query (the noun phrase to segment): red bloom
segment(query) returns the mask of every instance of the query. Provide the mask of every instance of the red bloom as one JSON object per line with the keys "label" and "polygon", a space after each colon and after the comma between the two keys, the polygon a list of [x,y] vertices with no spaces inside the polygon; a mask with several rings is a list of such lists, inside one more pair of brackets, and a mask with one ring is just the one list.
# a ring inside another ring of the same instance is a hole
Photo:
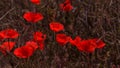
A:
{"label": "red bloom", "polygon": [[31,56],[32,56],[33,52],[34,54],[34,49],[32,47],[28,46],[21,46],[23,47],[16,48],[14,51],[14,55],[20,58],[27,58]]}
{"label": "red bloom", "polygon": [[80,51],[89,52],[91,53],[92,51],[93,53],[96,47],[96,43],[92,41],[94,40],[90,39],[88,40],[84,40],[80,42],[81,43],[77,45],[77,47]]}
{"label": "red bloom", "polygon": [[40,0],[31,0],[31,2],[37,5],[41,4],[40,3]]}
{"label": "red bloom", "polygon": [[35,51],[38,47],[37,43],[33,41],[28,41],[28,43],[27,41],[25,45],[28,46],[32,47]]}
{"label": "red bloom", "polygon": [[0,51],[4,54],[6,54],[6,51],[9,52],[12,50],[15,44],[15,42],[4,42],[0,47]]}
{"label": "red bloom", "polygon": [[46,34],[45,36],[42,32],[35,32],[34,35],[34,40],[37,41],[37,42],[39,45],[40,50],[43,50],[44,48],[44,42],[46,38]]}
{"label": "red bloom", "polygon": [[34,40],[38,42],[42,42],[46,39],[46,35],[45,35],[41,32],[35,32],[34,35]]}
{"label": "red bloom", "polygon": [[58,32],[65,29],[64,28],[64,27],[61,23],[57,22],[51,22],[49,25],[51,30],[56,31],[54,32]]}
{"label": "red bloom", "polygon": [[64,34],[56,34],[56,40],[60,45],[64,45],[69,41],[69,37]]}
{"label": "red bloom", "polygon": [[5,39],[8,38],[17,38],[19,34],[18,33],[18,32],[13,29],[7,29],[0,32],[0,37]]}
{"label": "red bloom", "polygon": [[106,45],[105,44],[102,40],[94,39],[87,39],[89,40],[84,40],[82,41],[78,44],[76,46],[80,51],[89,52],[95,52],[93,51],[97,48],[102,48]]}
{"label": "red bloom", "polygon": [[69,42],[73,45],[77,46],[81,41],[81,38],[78,36],[76,36],[74,40],[73,40],[71,37]]}
{"label": "red bloom", "polygon": [[60,4],[60,8],[64,11],[71,11],[73,8],[72,4],[71,6],[70,0],[66,0],[64,3]]}
{"label": "red bloom", "polygon": [[26,12],[23,16],[23,18],[29,22],[31,22],[35,23],[43,19],[43,15],[40,13],[30,12]]}

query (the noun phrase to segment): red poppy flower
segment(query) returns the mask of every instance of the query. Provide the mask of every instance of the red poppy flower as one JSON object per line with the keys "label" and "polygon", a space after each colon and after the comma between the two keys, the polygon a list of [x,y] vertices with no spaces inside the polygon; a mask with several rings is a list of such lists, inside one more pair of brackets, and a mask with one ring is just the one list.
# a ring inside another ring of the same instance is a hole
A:
{"label": "red poppy flower", "polygon": [[9,52],[12,50],[15,44],[15,42],[4,42],[0,47],[0,51],[4,54],[6,54],[6,51]]}
{"label": "red poppy flower", "polygon": [[31,22],[35,23],[43,19],[43,15],[40,13],[30,12],[26,12],[23,16],[23,18],[29,22]]}
{"label": "red poppy flower", "polygon": [[46,39],[46,35],[41,32],[35,32],[34,35],[34,40],[38,42],[42,42]]}
{"label": "red poppy flower", "polygon": [[17,31],[13,29],[5,29],[7,30],[2,30],[0,33],[0,37],[5,39],[8,38],[17,38],[19,35]]}
{"label": "red poppy flower", "polygon": [[32,47],[35,51],[38,47],[37,43],[33,41],[28,41],[28,43],[27,41],[25,45],[28,46]]}
{"label": "red poppy flower", "polygon": [[64,45],[69,41],[69,37],[67,35],[63,34],[56,34],[56,40],[60,45]]}
{"label": "red poppy flower", "polygon": [[28,57],[32,56],[33,52],[34,54],[34,49],[32,47],[28,46],[21,46],[23,47],[16,48],[14,51],[14,55],[20,58],[30,58]]}
{"label": "red poppy flower", "polygon": [[41,4],[40,3],[40,0],[30,0],[31,2],[37,5]]}
{"label": "red poppy flower", "polygon": [[60,4],[60,8],[64,11],[71,11],[73,8],[72,4],[71,6],[70,0],[66,0],[64,3]]}
{"label": "red poppy flower", "polygon": [[84,40],[80,42],[81,43],[77,45],[77,47],[80,51],[89,52],[91,53],[92,51],[93,53],[96,47],[96,43],[91,40],[93,39],[88,39],[90,40]]}
{"label": "red poppy flower", "polygon": [[69,42],[73,45],[76,46],[81,42],[81,38],[78,36],[76,36],[74,40],[73,40],[71,37]]}
{"label": "red poppy flower", "polygon": [[95,42],[97,46],[95,47],[98,48],[102,48],[106,45],[105,44],[102,40],[98,39],[93,39],[93,42]]}
{"label": "red poppy flower", "polygon": [[57,22],[51,22],[49,25],[51,30],[56,31],[54,32],[58,32],[65,29],[64,28],[64,27],[61,23]]}
{"label": "red poppy flower", "polygon": [[34,40],[37,41],[37,42],[39,45],[40,50],[43,50],[44,48],[44,42],[46,38],[46,35],[41,32],[35,32],[34,35]]}

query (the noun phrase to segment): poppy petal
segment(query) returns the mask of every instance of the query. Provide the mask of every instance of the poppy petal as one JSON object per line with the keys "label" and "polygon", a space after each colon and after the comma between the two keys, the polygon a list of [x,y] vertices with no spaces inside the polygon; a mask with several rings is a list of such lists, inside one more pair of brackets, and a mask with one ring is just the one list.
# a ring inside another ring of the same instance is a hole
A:
{"label": "poppy petal", "polygon": [[28,43],[27,41],[25,45],[28,46],[32,47],[35,51],[38,47],[37,43],[33,41],[28,41]]}
{"label": "poppy petal", "polygon": [[94,52],[94,51],[96,48],[96,43],[91,41],[93,39],[88,39],[90,40],[83,40],[80,42],[81,43],[77,45],[77,48],[81,51],[87,52],[90,53]]}
{"label": "poppy petal", "polygon": [[49,25],[51,30],[57,32],[62,31],[60,30],[64,30],[64,28],[63,24],[62,24],[58,22],[51,22]]}
{"label": "poppy petal", "polygon": [[6,51],[10,52],[13,48],[15,44],[15,42],[4,42],[0,47],[0,51],[5,54],[6,54]]}
{"label": "poppy petal", "polygon": [[34,4],[39,5],[40,4],[40,0],[29,0]]}
{"label": "poppy petal", "polygon": [[68,41],[69,43],[69,37],[67,35],[63,34],[56,34],[56,41],[61,45],[65,45]]}
{"label": "poppy petal", "polygon": [[40,13],[30,12],[26,12],[23,16],[24,19],[29,22],[35,23],[43,19],[43,15]]}
{"label": "poppy petal", "polygon": [[71,38],[70,37],[70,41],[69,41],[72,45],[77,46],[77,43],[78,45],[81,41],[81,38],[78,36],[76,36],[74,40]]}
{"label": "poppy petal", "polygon": [[32,55],[34,51],[34,49],[32,47],[28,46],[21,46],[23,47],[16,48],[14,51],[14,55],[20,58],[29,58],[31,55],[32,57]]}
{"label": "poppy petal", "polygon": [[38,42],[44,42],[45,38],[46,40],[46,35],[41,32],[35,32],[34,35],[34,40]]}
{"label": "poppy petal", "polygon": [[92,40],[97,43],[95,44],[97,45],[96,48],[103,48],[105,45],[105,43],[101,40],[97,38]]}
{"label": "poppy petal", "polygon": [[4,29],[6,30],[2,30],[0,33],[0,37],[5,39],[8,38],[13,38],[13,39],[18,37],[19,35],[17,31],[13,29]]}

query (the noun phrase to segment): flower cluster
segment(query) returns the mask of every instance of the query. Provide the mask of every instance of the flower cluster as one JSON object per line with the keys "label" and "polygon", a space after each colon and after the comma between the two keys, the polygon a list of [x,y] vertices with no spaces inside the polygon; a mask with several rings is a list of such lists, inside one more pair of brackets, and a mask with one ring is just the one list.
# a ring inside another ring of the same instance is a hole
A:
{"label": "flower cluster", "polygon": [[78,36],[76,36],[76,38],[74,40],[70,38],[70,42],[72,46],[73,45],[77,47],[78,49],[79,50],[85,52],[95,52],[93,51],[97,48],[102,48],[106,45],[105,44],[102,40],[95,38],[96,39],[91,39],[83,40]]}
{"label": "flower cluster", "polygon": [[[6,29],[1,31],[0,32],[0,40],[7,39],[16,39],[19,35],[19,34],[16,30],[12,29]],[[7,42],[3,42],[0,46],[0,52],[1,52],[5,55],[10,52],[13,48],[15,44],[15,42],[11,41],[5,41]]]}
{"label": "flower cluster", "polygon": [[[75,37],[75,39],[73,39],[69,36],[65,35],[67,34],[62,33],[58,33],[57,35],[56,33],[56,40],[59,44],[63,46],[67,44],[68,43],[69,43],[74,46],[76,46],[78,50],[85,52],[91,52],[89,53],[94,52],[95,49],[98,48],[103,48],[105,45],[105,43],[101,40],[97,38],[92,39],[82,40],[82,38],[78,36]],[[59,32],[65,29],[64,28],[64,27],[61,23],[57,22],[51,22],[50,25],[50,29],[55,32]]]}
{"label": "flower cluster", "polygon": [[37,43],[33,41],[28,41],[28,43],[27,41],[25,45],[15,49],[14,51],[14,55],[15,55],[20,58],[27,58],[31,56],[32,56],[32,55],[34,52],[38,47]]}
{"label": "flower cluster", "polygon": [[20,47],[16,49],[15,49],[14,53],[17,57],[22,58],[27,58],[31,56],[33,55],[31,54],[33,54],[35,50],[39,48],[41,50],[45,49],[44,48],[44,40],[46,39],[46,35],[45,35],[41,32],[35,32],[33,36],[34,36],[33,40],[31,41],[26,42],[26,44],[25,45]]}
{"label": "flower cluster", "polygon": [[[69,43],[74,46],[80,51],[92,53],[97,48],[102,48],[106,45],[105,44],[102,40],[97,38],[84,40],[79,36],[76,36],[75,39],[71,38],[71,36],[69,36],[63,33],[59,33],[60,31],[64,31],[65,29],[64,30],[64,25],[62,23],[54,21],[53,21],[49,23],[50,30],[54,32],[55,32],[56,36],[56,40],[61,46],[65,46],[68,42]],[[13,52],[16,57],[23,58],[27,58],[33,55],[34,52],[38,49],[43,50],[44,48],[44,43],[46,38],[46,34],[41,33],[43,32],[37,31],[33,33],[33,39],[26,42],[25,45],[22,46],[15,49],[14,52]],[[35,12],[25,12],[23,15],[23,17],[27,22],[34,23],[34,24],[44,19],[44,17],[41,13]],[[7,39],[17,39],[20,34],[15,30],[13,29],[7,29],[0,31],[0,40]],[[5,55],[11,51],[14,47],[16,43],[13,41],[5,41],[7,42],[3,42],[0,46],[0,52],[1,52]],[[67,12],[72,10],[73,8],[72,4],[71,6],[71,2],[70,0],[66,0],[64,3],[60,4],[60,9]],[[40,0],[31,0],[29,1],[36,5],[39,5],[40,4]]]}

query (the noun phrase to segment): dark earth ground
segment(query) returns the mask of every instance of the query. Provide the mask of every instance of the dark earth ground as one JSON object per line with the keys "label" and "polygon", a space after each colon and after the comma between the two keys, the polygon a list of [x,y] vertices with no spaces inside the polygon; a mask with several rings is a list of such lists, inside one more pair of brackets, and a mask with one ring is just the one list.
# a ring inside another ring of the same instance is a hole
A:
{"label": "dark earth ground", "polygon": [[[24,45],[24,43],[32,38],[32,33],[35,31],[41,31],[46,34],[47,34],[47,39],[45,42],[45,49],[42,51],[39,50],[35,52],[33,56],[27,59],[20,59],[16,57],[12,53],[4,57],[1,53],[0,56],[0,68],[120,68],[120,0],[71,0],[74,7],[72,11],[67,13],[60,11],[58,4],[59,4],[65,1],[63,0],[40,0],[42,1],[41,5],[37,6],[30,3],[29,0],[0,0],[0,30],[2,30],[8,28],[13,28],[15,29],[21,34],[19,38],[15,40],[17,43],[15,47],[16,48],[22,45]],[[54,40],[54,33],[49,29],[49,25],[50,21],[54,21],[52,20],[61,22],[65,27],[65,31],[62,32],[68,35],[72,36],[73,38],[77,35],[78,35],[85,39],[97,37],[103,39],[106,44],[106,46],[102,49],[98,49],[93,53],[91,54],[80,52],[74,47],[69,44],[68,44],[64,47],[59,46]],[[24,20],[22,16],[25,11],[34,11],[41,12],[44,16],[44,20],[41,21],[33,25],[33,24],[28,23]],[[0,43],[1,43],[7,40],[2,40]]]}

